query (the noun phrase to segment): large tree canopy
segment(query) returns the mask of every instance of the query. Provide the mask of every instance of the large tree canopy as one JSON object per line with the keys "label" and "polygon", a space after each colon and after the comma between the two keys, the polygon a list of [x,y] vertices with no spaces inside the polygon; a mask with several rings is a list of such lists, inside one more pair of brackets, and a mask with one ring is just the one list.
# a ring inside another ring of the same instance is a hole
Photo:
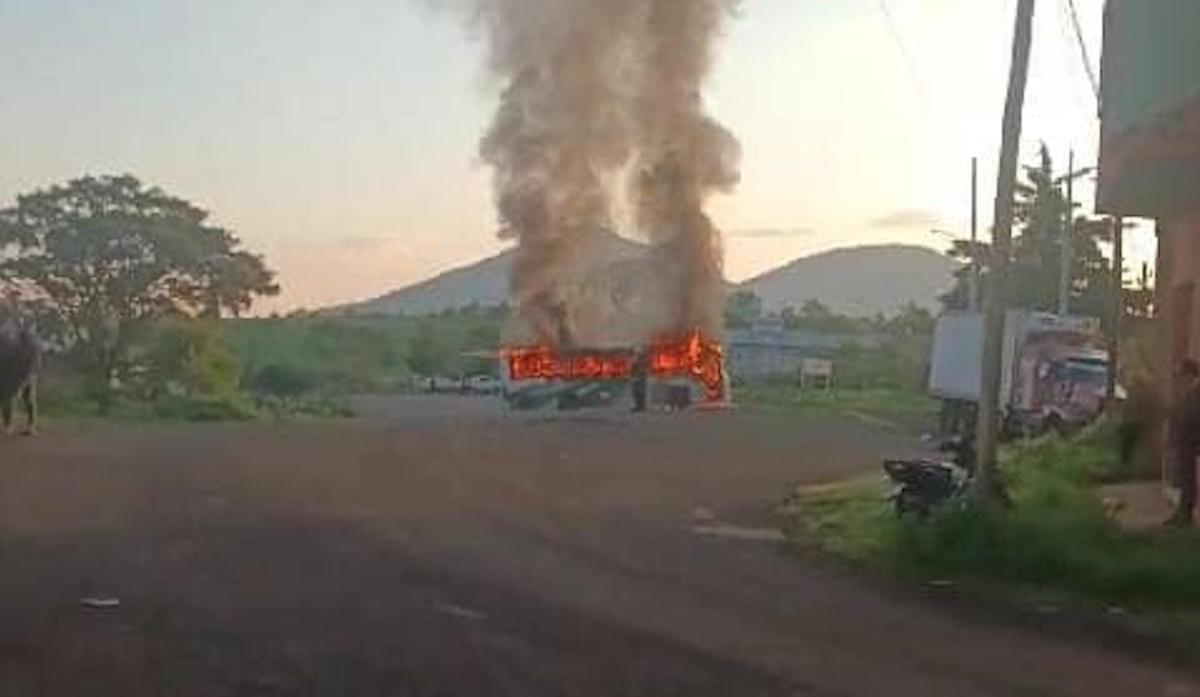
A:
{"label": "large tree canopy", "polygon": [[[1064,190],[1067,175],[1057,175],[1048,150],[1043,145],[1037,165],[1025,166],[1025,179],[1017,185],[1015,205],[1015,217],[1020,229],[1012,247],[1010,301],[1015,307],[1051,312],[1057,309],[1068,205]],[[1073,226],[1070,293],[1072,313],[1106,318],[1110,292],[1109,262],[1102,252],[1101,243],[1111,240],[1111,220],[1077,217]],[[980,241],[973,251],[969,241],[955,241],[948,254],[965,262],[957,275],[957,285],[941,299],[948,309],[964,309],[967,304],[971,255],[976,254],[981,261],[983,276],[987,274],[987,261],[991,255],[990,245]]]}
{"label": "large tree canopy", "polygon": [[78,350],[108,381],[114,376],[135,326],[169,315],[204,316],[237,315],[247,310],[255,297],[279,292],[273,276],[261,257],[240,249],[240,242],[232,232],[207,223],[208,213],[195,205],[145,185],[132,176],[87,177],[17,197],[16,206],[0,209],[0,286],[34,307],[61,332],[64,342]]}

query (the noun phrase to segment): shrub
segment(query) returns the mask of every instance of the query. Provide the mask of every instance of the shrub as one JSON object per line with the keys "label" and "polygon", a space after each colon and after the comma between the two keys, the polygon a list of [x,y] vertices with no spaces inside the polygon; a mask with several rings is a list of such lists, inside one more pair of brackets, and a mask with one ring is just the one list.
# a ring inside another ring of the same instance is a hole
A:
{"label": "shrub", "polygon": [[257,395],[283,401],[295,399],[315,389],[318,382],[315,375],[304,369],[294,365],[274,363],[263,366],[255,371],[249,381],[250,388]]}
{"label": "shrub", "polygon": [[256,418],[258,414],[251,405],[239,398],[230,396],[214,397],[198,397],[164,396],[153,403],[152,415],[158,418],[199,422],[244,421]]}
{"label": "shrub", "polygon": [[1100,501],[1091,490],[1092,483],[1109,472],[1111,453],[1097,459],[1104,449],[1088,439],[1070,442],[1052,438],[1019,448],[1006,460],[1005,471],[1014,505],[1009,511],[990,511],[965,503],[946,507],[927,521],[894,521],[884,528],[887,562],[912,571],[982,579],[998,579],[1019,584],[1069,590],[1108,602],[1145,602],[1168,606],[1200,606],[1200,542],[1185,532],[1128,532],[1107,516]]}
{"label": "shrub", "polygon": [[184,318],[172,318],[161,321],[152,329],[144,350],[145,373],[141,380],[152,396],[174,393],[190,396],[229,396],[237,391],[240,369],[238,362],[226,341],[220,325],[216,322]]}

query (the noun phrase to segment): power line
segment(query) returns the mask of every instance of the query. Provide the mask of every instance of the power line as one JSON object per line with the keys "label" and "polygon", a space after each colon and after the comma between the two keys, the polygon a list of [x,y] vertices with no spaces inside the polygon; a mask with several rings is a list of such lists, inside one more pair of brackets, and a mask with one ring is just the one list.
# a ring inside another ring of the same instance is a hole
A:
{"label": "power line", "polygon": [[927,120],[930,112],[928,96],[914,57],[910,50],[902,32],[899,23],[886,0],[877,0],[877,4],[886,22],[889,34],[896,45],[906,66],[907,70],[916,90],[923,118]]}
{"label": "power line", "polygon": [[1061,41],[1057,43],[1065,70],[1064,76],[1070,81],[1072,89],[1068,90],[1072,101],[1081,113],[1091,116],[1095,114],[1095,101],[1084,70],[1080,64],[1077,37],[1074,31],[1069,8],[1066,2],[1057,2],[1056,6],[1059,21],[1055,23],[1060,31]]}
{"label": "power line", "polygon": [[1069,13],[1071,21],[1079,47],[1082,61],[1091,87],[1098,104],[1101,98],[1100,85],[1093,66],[1086,40],[1083,33],[1075,0],[1065,0]]}
{"label": "power line", "polygon": [[886,21],[890,33],[908,66],[911,72],[915,67],[915,63],[901,32],[897,21],[888,4],[887,0],[877,0],[880,9]]}

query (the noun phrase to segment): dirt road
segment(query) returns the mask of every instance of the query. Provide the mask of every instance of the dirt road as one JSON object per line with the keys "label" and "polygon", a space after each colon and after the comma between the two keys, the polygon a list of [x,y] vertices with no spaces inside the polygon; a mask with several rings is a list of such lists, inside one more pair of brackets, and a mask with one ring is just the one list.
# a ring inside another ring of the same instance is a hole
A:
{"label": "dirt road", "polygon": [[[368,403],[365,417],[354,421],[210,426],[74,426],[34,441],[0,441],[0,695],[582,695],[586,696],[745,695],[1200,695],[1180,673],[1100,648],[1040,636],[1032,631],[971,621],[784,554],[758,530],[770,523],[769,505],[795,483],[823,481],[872,466],[880,454],[912,450],[916,444],[856,423],[737,414],[636,418],[620,415],[555,418],[506,416],[485,402],[453,399],[392,399]],[[118,608],[81,608],[85,597],[121,599]]]}

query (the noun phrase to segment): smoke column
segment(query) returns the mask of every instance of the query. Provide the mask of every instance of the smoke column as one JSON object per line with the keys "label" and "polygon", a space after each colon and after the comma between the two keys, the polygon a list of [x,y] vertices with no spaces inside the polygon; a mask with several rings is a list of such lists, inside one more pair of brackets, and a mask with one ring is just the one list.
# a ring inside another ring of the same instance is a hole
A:
{"label": "smoke column", "polygon": [[718,0],[646,0],[640,41],[641,79],[634,106],[637,129],[638,164],[632,184],[639,228],[653,242],[667,246],[668,258],[678,265],[677,296],[669,300],[678,313],[676,330],[698,328],[715,335],[721,325],[723,264],[720,234],[704,211],[705,201],[716,190],[730,191],[739,181],[740,147],[733,135],[704,112],[699,89],[710,68],[714,41],[734,3]]}
{"label": "smoke column", "polygon": [[494,169],[494,193],[503,237],[516,239],[519,247],[510,285],[521,315],[541,341],[565,347],[575,342],[566,267],[589,237],[611,232],[614,191],[611,184],[621,172],[631,172],[626,188],[640,232],[657,246],[656,262],[663,276],[674,279],[667,302],[673,317],[662,332],[699,328],[714,333],[720,328],[722,267],[719,233],[703,210],[706,200],[714,191],[731,189],[737,182],[738,144],[731,134],[705,114],[699,91],[711,65],[714,42],[737,0],[476,0],[476,20],[488,39],[490,69],[506,83],[498,111],[480,146],[481,158]]}

